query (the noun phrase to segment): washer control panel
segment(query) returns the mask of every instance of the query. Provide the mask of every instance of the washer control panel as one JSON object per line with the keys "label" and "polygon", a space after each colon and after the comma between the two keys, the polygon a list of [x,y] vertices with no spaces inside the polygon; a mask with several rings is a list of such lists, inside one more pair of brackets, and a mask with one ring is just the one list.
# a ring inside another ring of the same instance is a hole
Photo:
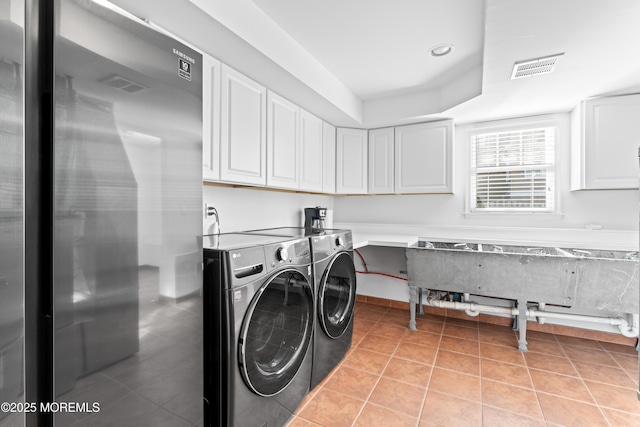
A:
{"label": "washer control panel", "polygon": [[302,265],[311,263],[311,252],[308,238],[301,238],[266,246],[264,248],[267,266],[268,271],[288,265]]}

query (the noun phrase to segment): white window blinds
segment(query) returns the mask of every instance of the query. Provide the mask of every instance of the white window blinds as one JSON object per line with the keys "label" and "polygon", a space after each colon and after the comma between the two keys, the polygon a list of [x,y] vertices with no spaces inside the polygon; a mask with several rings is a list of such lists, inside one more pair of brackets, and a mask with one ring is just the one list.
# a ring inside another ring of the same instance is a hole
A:
{"label": "white window blinds", "polygon": [[554,169],[555,157],[555,128],[539,128],[533,129],[472,135],[471,195],[470,207],[472,211],[554,211],[555,189]]}

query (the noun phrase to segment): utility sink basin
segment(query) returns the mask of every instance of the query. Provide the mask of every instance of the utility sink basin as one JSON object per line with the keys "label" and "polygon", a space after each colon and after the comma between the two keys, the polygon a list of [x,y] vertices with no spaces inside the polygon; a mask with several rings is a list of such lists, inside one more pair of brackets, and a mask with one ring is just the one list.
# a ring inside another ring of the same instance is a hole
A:
{"label": "utility sink basin", "polygon": [[480,243],[436,242],[420,240],[417,246],[406,249],[408,279],[410,287],[471,294],[483,296],[544,303],[572,307],[580,307],[628,313],[637,313],[639,300],[638,283],[638,252],[610,251],[552,247],[501,245]]}

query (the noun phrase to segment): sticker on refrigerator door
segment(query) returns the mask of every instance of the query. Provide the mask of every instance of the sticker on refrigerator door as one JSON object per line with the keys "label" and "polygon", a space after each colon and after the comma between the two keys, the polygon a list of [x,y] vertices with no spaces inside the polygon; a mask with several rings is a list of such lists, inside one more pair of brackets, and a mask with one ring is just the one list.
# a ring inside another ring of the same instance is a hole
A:
{"label": "sticker on refrigerator door", "polygon": [[179,76],[189,81],[191,81],[191,63],[181,58],[179,58],[179,68],[178,72]]}

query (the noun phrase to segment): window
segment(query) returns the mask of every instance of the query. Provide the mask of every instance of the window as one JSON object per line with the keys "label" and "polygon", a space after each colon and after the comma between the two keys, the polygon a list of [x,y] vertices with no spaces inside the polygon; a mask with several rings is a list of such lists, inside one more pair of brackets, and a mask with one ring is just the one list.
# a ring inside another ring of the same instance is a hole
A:
{"label": "window", "polygon": [[542,128],[514,130],[501,132],[472,134],[470,209],[476,212],[501,211],[518,212],[554,212],[555,188],[554,168],[556,127],[544,127]]}

